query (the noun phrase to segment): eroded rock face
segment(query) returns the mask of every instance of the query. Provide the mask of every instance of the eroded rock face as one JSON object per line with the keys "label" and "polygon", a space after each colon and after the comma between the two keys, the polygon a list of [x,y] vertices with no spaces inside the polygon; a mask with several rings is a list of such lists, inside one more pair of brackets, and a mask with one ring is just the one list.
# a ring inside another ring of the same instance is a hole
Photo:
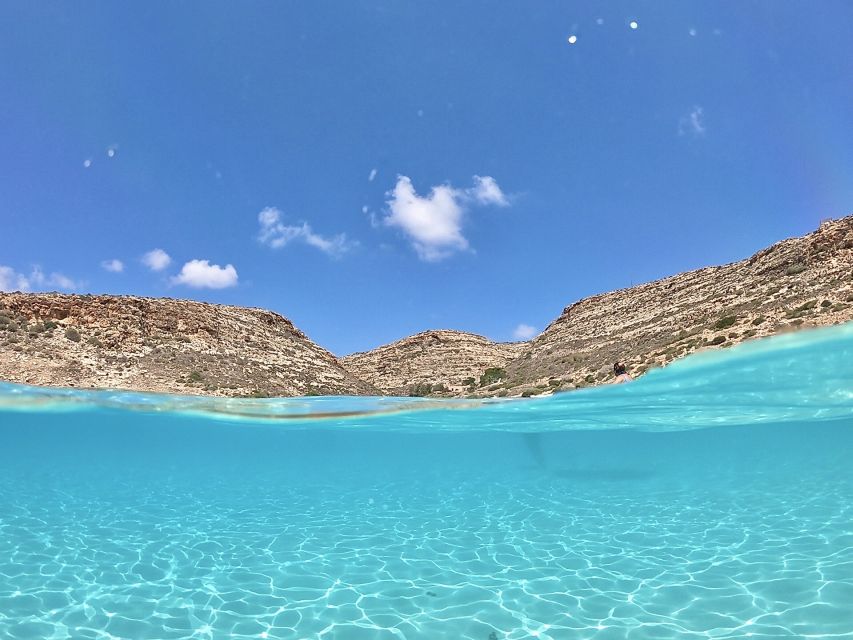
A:
{"label": "eroded rock face", "polygon": [[[499,396],[536,395],[604,383],[613,379],[613,364],[620,360],[634,376],[700,349],[727,347],[752,338],[793,330],[841,323],[853,319],[853,216],[824,223],[818,230],[806,236],[782,241],[740,262],[688,272],[644,285],[585,298],[571,305],[533,341],[499,346],[482,337],[458,332],[429,331],[365,353],[353,354],[341,362],[358,376],[391,393],[408,393],[414,386],[447,385],[451,395]],[[504,379],[479,384],[479,377],[487,367],[506,368]],[[472,386],[462,382],[473,377],[478,383]]]}
{"label": "eroded rock face", "polygon": [[481,376],[490,368],[503,368],[520,353],[524,343],[496,343],[476,334],[449,330],[430,330],[367,352],[352,354],[341,359],[342,364],[355,375],[387,393],[397,395],[418,395],[452,393],[459,394],[469,391],[473,379],[478,386]]}
{"label": "eroded rock face", "polygon": [[511,396],[523,390],[535,393],[554,388],[570,388],[610,381],[614,361],[626,363],[629,372],[636,375],[700,349],[728,347],[748,339],[803,328],[837,324],[853,319],[853,215],[825,223],[808,236],[784,240],[740,262],[688,272],[640,286],[585,298],[569,306],[507,367],[508,377],[507,387]]}
{"label": "eroded rock face", "polygon": [[0,379],[27,384],[110,388],[228,396],[259,395],[287,396],[313,394],[369,394],[377,391],[342,368],[333,355],[312,342],[286,318],[268,311],[180,300],[118,296],[0,293]]}

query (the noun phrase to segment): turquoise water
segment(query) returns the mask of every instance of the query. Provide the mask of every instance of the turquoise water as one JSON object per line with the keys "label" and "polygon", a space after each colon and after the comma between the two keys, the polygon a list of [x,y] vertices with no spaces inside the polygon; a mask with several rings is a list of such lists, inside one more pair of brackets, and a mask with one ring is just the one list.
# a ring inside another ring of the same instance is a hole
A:
{"label": "turquoise water", "polygon": [[211,400],[123,393],[67,391],[0,384],[0,638],[291,638],[432,640],[853,637],[853,325],[766,340],[685,360],[634,383],[523,401],[441,403],[406,399]]}

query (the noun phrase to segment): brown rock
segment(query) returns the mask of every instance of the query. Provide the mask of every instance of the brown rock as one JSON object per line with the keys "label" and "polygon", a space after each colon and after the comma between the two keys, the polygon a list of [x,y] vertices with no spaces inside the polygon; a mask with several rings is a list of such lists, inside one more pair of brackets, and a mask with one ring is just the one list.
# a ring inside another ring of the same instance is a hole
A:
{"label": "brown rock", "polygon": [[430,330],[367,352],[352,354],[341,359],[342,364],[355,375],[389,394],[397,395],[422,394],[425,385],[440,386],[455,394],[467,392],[466,379],[474,379],[478,384],[482,374],[489,368],[503,368],[519,354],[524,343],[495,343],[480,335],[450,330]]}
{"label": "brown rock", "polygon": [[612,365],[617,360],[627,364],[629,372],[637,375],[700,349],[729,347],[745,340],[801,328],[838,324],[853,319],[853,215],[841,219],[822,223],[818,230],[808,235],[779,242],[745,260],[718,267],[707,267],[631,288],[585,298],[569,306],[506,369],[516,391],[554,378],[564,387],[586,386],[612,380]]}
{"label": "brown rock", "polygon": [[[42,385],[114,388],[210,395],[240,396],[245,395],[370,394],[378,391],[343,369],[332,354],[313,343],[286,318],[268,311],[179,300],[118,296],[0,293],[0,379]],[[80,335],[77,342],[65,336]]]}
{"label": "brown rock", "polygon": [[853,215],[842,219],[823,222],[818,230],[806,236],[782,241],[740,262],[692,271],[631,288],[592,296],[571,304],[538,337],[528,343],[497,345],[480,336],[446,331],[425,332],[376,349],[342,358],[342,363],[359,377],[390,393],[405,394],[415,386],[445,384],[457,395],[469,395],[473,390],[460,382],[466,378],[478,378],[487,367],[506,367],[506,380],[499,384],[475,385],[477,395],[534,395],[604,383],[613,379],[613,362],[625,362],[630,373],[638,375],[700,349],[728,347],[749,339],[802,328],[837,324],[853,319]]}

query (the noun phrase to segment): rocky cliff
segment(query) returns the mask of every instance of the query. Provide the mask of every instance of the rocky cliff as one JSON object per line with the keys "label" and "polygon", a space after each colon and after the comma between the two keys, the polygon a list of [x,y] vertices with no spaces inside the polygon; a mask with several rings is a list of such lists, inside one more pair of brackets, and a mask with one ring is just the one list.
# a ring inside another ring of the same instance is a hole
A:
{"label": "rocky cliff", "polygon": [[[806,236],[782,241],[740,262],[687,272],[643,285],[585,298],[571,305],[533,341],[499,346],[482,337],[454,332],[426,332],[370,351],[349,356],[342,361],[353,373],[389,393],[405,394],[413,391],[434,395],[529,396],[610,382],[614,361],[623,361],[634,376],[698,350],[729,347],[744,340],[802,328],[822,326],[853,320],[853,216],[823,223],[818,230]],[[502,369],[480,380],[487,367]]]}
{"label": "rocky cliff", "polygon": [[433,330],[424,332],[366,352],[353,354],[342,359],[342,364],[356,376],[374,385],[386,393],[397,395],[460,394],[471,392],[480,385],[481,377],[490,369],[502,369],[520,354],[525,343],[495,343],[482,336],[464,332],[448,330]]}
{"label": "rocky cliff", "polygon": [[611,380],[613,362],[622,361],[635,376],[700,349],[728,347],[748,339],[801,328],[838,324],[853,319],[853,216],[823,223],[818,230],[806,236],[782,241],[740,262],[688,272],[643,285],[585,298],[569,306],[507,366],[507,379],[501,386],[486,390],[489,394],[526,392],[529,396],[552,389],[581,387]]}
{"label": "rocky cliff", "polygon": [[252,395],[365,394],[378,392],[344,369],[332,354],[313,343],[286,318],[268,311],[179,300],[134,297],[45,294],[0,293],[0,380],[42,385],[114,388],[196,394],[236,396]]}

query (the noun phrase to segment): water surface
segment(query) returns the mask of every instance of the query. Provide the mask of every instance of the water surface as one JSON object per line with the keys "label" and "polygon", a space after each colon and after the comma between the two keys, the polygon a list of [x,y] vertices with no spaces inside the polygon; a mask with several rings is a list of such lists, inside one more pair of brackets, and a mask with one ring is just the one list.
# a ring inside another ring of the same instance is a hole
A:
{"label": "water surface", "polygon": [[853,325],[766,340],[688,359],[630,384],[523,401],[451,402],[379,398],[317,398],[278,400],[225,400],[0,385],[0,638],[108,638],[545,639],[853,637]]}

